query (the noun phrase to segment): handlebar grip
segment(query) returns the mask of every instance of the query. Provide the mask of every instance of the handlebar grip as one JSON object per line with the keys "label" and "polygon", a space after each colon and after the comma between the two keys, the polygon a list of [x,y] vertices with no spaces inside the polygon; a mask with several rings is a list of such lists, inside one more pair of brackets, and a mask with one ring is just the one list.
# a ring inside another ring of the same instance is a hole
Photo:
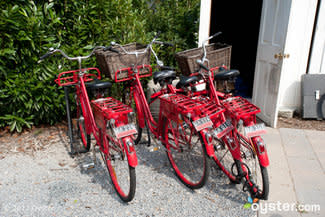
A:
{"label": "handlebar grip", "polygon": [[170,46],[173,47],[174,45],[174,44],[167,42],[155,41],[152,43],[164,45],[166,46]]}
{"label": "handlebar grip", "polygon": [[46,58],[52,54],[52,52],[49,52],[44,55],[40,57],[40,60],[42,60]]}
{"label": "handlebar grip", "polygon": [[111,47],[110,46],[109,50],[116,53],[121,53],[119,51]]}
{"label": "handlebar grip", "polygon": [[119,51],[115,49],[110,46],[105,48],[104,47],[103,51],[107,51],[107,50],[117,53],[119,53]]}
{"label": "handlebar grip", "polygon": [[220,35],[221,33],[222,35],[222,32],[219,32],[215,33],[215,34],[210,37],[213,38]]}
{"label": "handlebar grip", "polygon": [[161,33],[161,31],[159,31],[154,38],[153,41],[159,37]]}
{"label": "handlebar grip", "polygon": [[202,68],[207,71],[209,71],[211,70],[200,62],[197,61],[197,64]]}
{"label": "handlebar grip", "polygon": [[163,42],[162,41],[163,45],[173,47],[175,45],[172,43],[167,42]]}

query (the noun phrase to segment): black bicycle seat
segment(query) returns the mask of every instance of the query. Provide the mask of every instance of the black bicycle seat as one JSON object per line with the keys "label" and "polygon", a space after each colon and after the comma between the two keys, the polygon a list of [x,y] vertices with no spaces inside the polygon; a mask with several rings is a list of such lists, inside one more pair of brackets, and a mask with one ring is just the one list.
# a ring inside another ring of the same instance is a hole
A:
{"label": "black bicycle seat", "polygon": [[199,81],[199,78],[196,76],[181,76],[180,79],[181,80],[177,83],[176,88],[183,88],[197,81]]}
{"label": "black bicycle seat", "polygon": [[104,89],[108,88],[112,86],[112,83],[108,81],[105,81],[95,80],[93,81],[88,83],[84,83],[86,84],[86,88],[89,89]]}
{"label": "black bicycle seat", "polygon": [[238,70],[234,69],[229,69],[231,70],[224,70],[220,71],[214,75],[214,79],[217,80],[229,80],[235,78],[240,75],[240,72]]}
{"label": "black bicycle seat", "polygon": [[157,82],[164,81],[162,80],[170,79],[174,80],[176,77],[176,72],[172,70],[165,70],[161,71],[158,71],[154,72],[153,79],[154,83],[157,84]]}

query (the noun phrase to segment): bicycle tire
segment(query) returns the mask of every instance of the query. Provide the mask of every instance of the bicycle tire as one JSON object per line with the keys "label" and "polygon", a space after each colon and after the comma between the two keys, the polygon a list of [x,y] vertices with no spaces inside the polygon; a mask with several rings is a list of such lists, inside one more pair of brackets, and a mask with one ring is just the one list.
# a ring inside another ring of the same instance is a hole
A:
{"label": "bicycle tire", "polygon": [[84,150],[88,152],[90,150],[91,142],[91,136],[87,134],[86,133],[85,125],[84,121],[84,117],[82,113],[82,110],[80,104],[79,104],[77,108],[77,133],[80,140],[83,146]]}
{"label": "bicycle tire", "polygon": [[[210,160],[206,152],[204,143],[202,138],[200,134],[193,129],[187,128],[188,129],[183,128],[181,131],[184,135],[180,136],[176,136],[179,134],[175,134],[179,128],[179,124],[169,119],[165,118],[163,124],[164,122],[163,136],[164,144],[167,150],[167,155],[170,163],[176,175],[181,182],[186,186],[192,189],[198,189],[204,186],[208,179],[210,172]],[[196,139],[196,143],[193,143],[187,139],[186,134],[192,135],[189,138],[192,140]],[[177,145],[171,141],[178,141],[178,144],[183,144],[183,146],[176,147]],[[191,165],[191,158],[193,155],[194,165]],[[189,146],[190,143],[193,147],[186,150]]]}
{"label": "bicycle tire", "polygon": [[121,144],[119,139],[112,139],[112,136],[111,139],[107,138],[106,143],[108,146],[108,154],[101,153],[103,159],[108,171],[111,180],[115,190],[122,201],[126,202],[130,202],[134,198],[136,187],[136,177],[135,168],[129,165],[129,164],[123,144]]}
{"label": "bicycle tire", "polygon": [[253,148],[243,145],[241,145],[242,158],[241,159],[244,166],[248,167],[249,176],[249,180],[245,180],[248,182],[253,182],[259,190],[256,192],[250,192],[252,197],[258,198],[259,199],[266,200],[268,199],[269,189],[269,180],[267,168],[260,165],[259,160],[256,154],[254,153]]}

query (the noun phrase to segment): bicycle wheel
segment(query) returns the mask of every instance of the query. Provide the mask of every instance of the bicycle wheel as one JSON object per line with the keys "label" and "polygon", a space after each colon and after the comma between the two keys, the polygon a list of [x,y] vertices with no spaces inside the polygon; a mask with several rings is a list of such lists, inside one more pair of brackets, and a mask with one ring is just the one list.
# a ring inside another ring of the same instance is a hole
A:
{"label": "bicycle wheel", "polygon": [[214,161],[217,165],[229,179],[232,183],[238,184],[239,183],[236,179],[236,177],[232,172],[232,167],[234,164],[234,159],[230,151],[224,141],[213,138],[212,144],[213,142],[215,152],[213,157]]}
{"label": "bicycle wheel", "polygon": [[91,142],[91,136],[86,133],[85,122],[84,118],[80,104],[77,107],[77,134],[85,150],[88,151],[90,150]]}
{"label": "bicycle wheel", "polygon": [[140,141],[142,136],[142,128],[140,128],[138,118],[138,112],[136,108],[136,106],[134,100],[132,100],[130,93],[130,88],[126,87],[123,92],[123,103],[124,103],[132,108],[134,113],[135,113],[133,117],[129,120],[129,123],[133,123],[136,127],[137,131],[137,134],[133,135],[134,137],[134,142],[136,146]]}
{"label": "bicycle wheel", "polygon": [[135,168],[130,166],[128,160],[124,147],[121,140],[116,138],[110,128],[109,133],[106,137],[106,141],[103,143],[107,145],[108,154],[104,154],[101,152],[102,156],[107,168],[110,175],[111,180],[118,195],[122,201],[127,202],[131,201],[134,198],[136,186],[136,179]]}
{"label": "bicycle wheel", "polygon": [[257,198],[267,200],[269,192],[269,180],[268,175],[267,168],[260,165],[259,160],[254,150],[251,146],[251,145],[246,144],[242,144],[241,147],[241,157],[243,165],[246,169],[248,172],[248,181],[246,177],[246,182],[251,182],[254,188],[255,186],[257,190],[255,191],[251,188],[247,189],[247,185],[245,190],[249,190],[251,194],[251,196]]}
{"label": "bicycle wheel", "polygon": [[210,169],[210,160],[207,155],[203,141],[200,134],[196,132],[192,127],[192,130],[186,122],[180,123],[180,121],[176,122],[172,120],[166,118],[164,121],[163,139],[167,150],[167,155],[170,162],[177,176],[183,184],[192,189],[197,189],[203,187],[207,180],[209,175]]}

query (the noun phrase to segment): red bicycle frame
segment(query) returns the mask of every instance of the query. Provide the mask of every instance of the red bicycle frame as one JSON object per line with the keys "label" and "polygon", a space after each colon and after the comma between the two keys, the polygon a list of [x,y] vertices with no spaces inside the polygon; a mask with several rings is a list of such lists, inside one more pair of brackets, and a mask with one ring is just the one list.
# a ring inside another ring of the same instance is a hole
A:
{"label": "red bicycle frame", "polygon": [[[99,69],[95,68],[87,68],[81,70],[82,72],[89,71],[96,71],[98,74],[92,74],[80,73],[79,74],[80,70],[74,70],[60,73],[58,77],[55,81],[59,86],[71,85],[75,85],[77,98],[79,101],[84,119],[85,127],[86,132],[88,135],[93,134],[97,144],[100,146],[101,151],[106,154],[108,153],[109,144],[107,139],[107,135],[111,139],[113,139],[106,134],[106,125],[109,120],[114,119],[116,127],[127,124],[128,121],[127,116],[128,113],[132,112],[132,108],[125,108],[124,110],[120,110],[116,112],[113,112],[112,105],[108,105],[103,107],[97,106],[96,108],[96,100],[90,101],[88,96],[85,82],[88,82],[93,80],[91,77],[101,78]],[[130,136],[126,136],[121,139],[123,144],[123,148],[126,152],[129,162],[130,166],[135,167],[138,163],[136,153],[133,145],[129,142],[132,138]],[[118,104],[118,101],[113,98],[109,97],[104,99],[114,99]],[[113,117],[110,113],[114,113]],[[93,110],[95,111],[93,114]]]}
{"label": "red bicycle frame", "polygon": [[[132,80],[130,84],[130,90],[131,94],[134,98],[135,103],[138,115],[138,120],[140,128],[144,128],[146,125],[157,139],[162,140],[163,127],[162,122],[164,118],[171,118],[168,112],[169,107],[165,104],[160,104],[160,109],[158,123],[153,118],[142,87],[140,80],[141,75],[137,73],[132,73],[127,80]],[[206,149],[208,156],[212,157],[214,153],[213,146],[210,141],[207,140],[205,135],[207,134],[208,130],[203,128],[200,132],[204,141],[206,145]],[[153,96],[157,97],[162,96],[165,94],[177,95],[177,89],[169,83],[165,90],[158,92]],[[197,108],[192,110],[190,109],[185,110],[190,113],[191,113],[191,117],[193,121],[194,121],[202,117],[202,114]],[[199,104],[204,108],[204,104]],[[218,114],[222,113],[222,111],[218,111]],[[191,101],[188,97],[185,99]],[[150,67],[149,65],[145,67]],[[181,94],[180,96],[185,96]],[[152,71],[150,68],[150,72]]]}

